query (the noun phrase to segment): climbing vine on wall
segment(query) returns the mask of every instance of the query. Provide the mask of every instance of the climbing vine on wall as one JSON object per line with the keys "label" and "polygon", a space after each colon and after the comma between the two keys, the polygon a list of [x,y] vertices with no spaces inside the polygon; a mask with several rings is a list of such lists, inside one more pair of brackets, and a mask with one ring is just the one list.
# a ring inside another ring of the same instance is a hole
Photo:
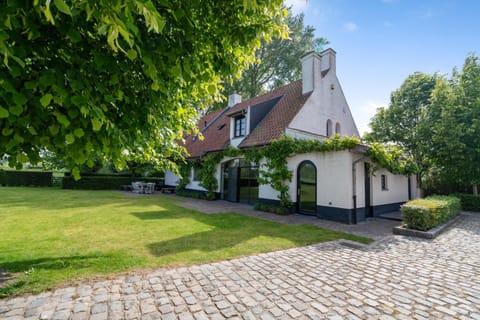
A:
{"label": "climbing vine on wall", "polygon": [[[288,158],[294,155],[299,154],[318,152],[328,152],[353,149],[360,144],[360,139],[353,137],[341,137],[337,135],[320,141],[316,140],[294,139],[290,137],[283,137],[262,148],[248,149],[244,150],[230,147],[218,152],[208,154],[201,159],[201,166],[199,166],[197,175],[200,181],[200,185],[207,190],[207,199],[214,199],[218,184],[215,173],[218,164],[226,157],[244,157],[246,161],[254,163],[260,167],[258,180],[260,184],[267,184],[279,192],[279,199],[282,207],[292,207],[292,202],[289,195],[289,185],[293,176],[293,172],[288,169]],[[403,158],[403,152],[397,148],[388,148],[374,143],[366,153],[374,162],[395,174],[411,174],[415,172],[416,167],[413,161]]]}
{"label": "climbing vine on wall", "polygon": [[372,143],[368,149],[367,154],[373,162],[377,164],[378,166],[386,169],[394,174],[398,174],[411,175],[417,173],[419,168],[414,161],[410,158],[406,158],[404,152],[399,148],[395,146],[389,146],[383,145],[379,143]]}

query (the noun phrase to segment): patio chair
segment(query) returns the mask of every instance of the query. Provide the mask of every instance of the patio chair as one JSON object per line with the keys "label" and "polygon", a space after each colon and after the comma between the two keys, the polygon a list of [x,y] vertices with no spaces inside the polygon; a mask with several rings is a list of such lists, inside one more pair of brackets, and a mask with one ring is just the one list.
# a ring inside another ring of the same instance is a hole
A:
{"label": "patio chair", "polygon": [[132,192],[137,193],[144,193],[144,183],[142,182],[132,182]]}
{"label": "patio chair", "polygon": [[154,192],[155,188],[155,183],[145,183],[144,186],[144,193],[147,194],[152,194]]}

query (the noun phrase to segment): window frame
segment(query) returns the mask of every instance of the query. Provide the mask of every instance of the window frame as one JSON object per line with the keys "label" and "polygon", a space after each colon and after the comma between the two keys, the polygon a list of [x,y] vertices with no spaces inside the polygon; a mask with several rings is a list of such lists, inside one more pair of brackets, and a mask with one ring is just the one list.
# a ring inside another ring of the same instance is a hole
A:
{"label": "window frame", "polygon": [[383,174],[382,174],[380,178],[381,188],[382,191],[388,191],[388,184],[387,175]]}
{"label": "window frame", "polygon": [[233,134],[234,138],[243,137],[246,135],[246,118],[243,114],[242,116],[238,116],[234,118],[234,130]]}

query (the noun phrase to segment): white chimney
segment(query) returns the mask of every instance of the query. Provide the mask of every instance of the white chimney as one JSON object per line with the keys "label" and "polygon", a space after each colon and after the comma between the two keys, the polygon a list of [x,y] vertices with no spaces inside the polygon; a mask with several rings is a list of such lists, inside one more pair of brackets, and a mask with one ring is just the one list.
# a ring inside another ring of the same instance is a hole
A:
{"label": "white chimney", "polygon": [[333,49],[329,48],[320,53],[321,59],[321,67],[322,75],[325,74],[330,71],[331,72],[336,73],[336,53]]}
{"label": "white chimney", "polygon": [[302,94],[305,94],[311,92],[315,89],[315,82],[320,80],[320,73],[321,59],[319,55],[314,52],[310,52],[305,55],[301,58],[302,68]]}
{"label": "white chimney", "polygon": [[319,54],[312,52],[308,53],[301,58],[302,68],[302,94],[306,94],[315,90],[315,85],[329,72],[336,73],[336,52],[331,48],[325,50]]}
{"label": "white chimney", "polygon": [[234,93],[228,96],[228,105],[227,103],[228,108],[230,108],[234,106],[239,103],[241,103],[242,99],[241,95],[237,94],[238,93]]}

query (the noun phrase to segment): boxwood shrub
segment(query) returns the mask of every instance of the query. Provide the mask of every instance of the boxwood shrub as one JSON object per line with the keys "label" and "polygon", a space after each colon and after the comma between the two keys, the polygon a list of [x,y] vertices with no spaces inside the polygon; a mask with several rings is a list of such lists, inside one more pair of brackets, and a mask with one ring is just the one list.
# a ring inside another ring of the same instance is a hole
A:
{"label": "boxwood shrub", "polygon": [[401,206],[402,219],[408,228],[418,230],[425,231],[433,228],[449,220],[458,214],[461,210],[460,199],[452,196],[432,196],[425,198],[412,200]]}
{"label": "boxwood shrub", "polygon": [[255,210],[267,212],[276,214],[281,215],[286,215],[290,214],[289,209],[287,208],[276,205],[260,203],[256,203],[254,207]]}
{"label": "boxwood shrub", "polygon": [[480,195],[467,194],[463,193],[456,193],[452,195],[460,199],[462,209],[466,211],[475,211],[480,212]]}
{"label": "boxwood shrub", "polygon": [[26,171],[4,170],[0,170],[0,185],[7,186],[31,186],[52,187],[52,172]]}
{"label": "boxwood shrub", "polygon": [[104,176],[97,175],[93,176],[82,176],[80,180],[76,181],[74,179],[72,176],[67,176],[63,177],[62,182],[62,189],[73,189],[96,190],[119,190],[122,185],[129,185],[135,181],[154,182],[158,185],[163,185],[163,178],[145,177],[136,177],[114,176],[106,175]]}

